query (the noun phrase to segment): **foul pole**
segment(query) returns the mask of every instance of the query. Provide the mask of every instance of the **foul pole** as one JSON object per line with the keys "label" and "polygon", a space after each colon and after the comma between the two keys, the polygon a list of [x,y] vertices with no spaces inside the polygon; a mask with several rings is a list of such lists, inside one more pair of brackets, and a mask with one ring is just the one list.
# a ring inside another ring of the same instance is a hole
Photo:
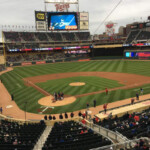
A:
{"label": "foul pole", "polygon": [[2,30],[2,37],[3,49],[4,60],[4,64],[6,68],[6,52],[5,45],[4,34]]}

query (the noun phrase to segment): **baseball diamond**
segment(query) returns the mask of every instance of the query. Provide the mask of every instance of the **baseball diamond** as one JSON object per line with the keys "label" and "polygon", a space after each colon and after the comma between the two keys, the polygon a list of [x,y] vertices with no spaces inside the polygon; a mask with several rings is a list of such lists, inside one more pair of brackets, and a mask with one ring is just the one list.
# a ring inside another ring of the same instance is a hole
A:
{"label": "baseball diamond", "polygon": [[[59,92],[63,91],[66,97],[76,96],[76,100],[74,102],[65,105],[65,100],[62,100],[63,106],[57,106],[47,112],[54,114],[75,111],[85,109],[87,101],[90,105],[90,107],[93,107],[93,99],[97,99],[97,105],[101,105],[105,103],[109,103],[127,98],[134,97],[136,92],[135,89],[140,90],[141,85],[144,90],[144,94],[148,94],[150,87],[150,78],[149,69],[150,62],[140,61],[113,60],[111,61],[95,61],[81,62],[65,63],[47,64],[35,66],[15,67],[13,70],[2,75],[0,77],[3,82],[9,93],[14,95],[14,99],[20,109],[24,110],[24,102],[27,101],[27,112],[38,113],[38,109],[42,106],[38,102],[38,100],[48,95],[45,94],[53,95],[54,92]],[[73,82],[83,82],[87,85],[76,87],[70,87],[69,84]],[[107,97],[105,94],[105,90],[106,86],[109,90],[109,94]],[[32,85],[27,85],[26,82],[32,82]],[[47,113],[46,111],[42,114]]]}

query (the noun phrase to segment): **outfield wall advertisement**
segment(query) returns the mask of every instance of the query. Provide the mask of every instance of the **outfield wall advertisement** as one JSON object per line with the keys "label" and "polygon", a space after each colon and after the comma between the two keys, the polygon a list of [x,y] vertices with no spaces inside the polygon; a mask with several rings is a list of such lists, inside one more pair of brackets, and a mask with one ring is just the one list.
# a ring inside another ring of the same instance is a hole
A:
{"label": "outfield wall advertisement", "polygon": [[125,57],[128,58],[134,58],[145,59],[149,59],[150,57],[150,52],[125,52]]}
{"label": "outfield wall advertisement", "polygon": [[59,50],[70,50],[75,49],[73,50],[84,49],[89,49],[93,47],[91,46],[73,46],[71,47],[62,47],[48,48],[40,48],[26,49],[10,49],[7,51],[11,52],[15,52],[28,51],[46,51]]}

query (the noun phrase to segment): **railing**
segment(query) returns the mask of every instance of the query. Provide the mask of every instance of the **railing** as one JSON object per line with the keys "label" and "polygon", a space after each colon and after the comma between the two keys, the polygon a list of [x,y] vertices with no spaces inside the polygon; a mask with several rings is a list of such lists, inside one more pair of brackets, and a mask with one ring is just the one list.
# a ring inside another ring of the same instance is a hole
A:
{"label": "railing", "polygon": [[150,147],[150,139],[146,137],[145,137],[138,139],[134,140],[130,140],[122,143],[114,144],[107,146],[105,146],[97,148],[89,149],[92,150],[111,150],[109,149],[115,150],[126,149],[126,148],[130,149],[130,150],[134,148],[137,142],[138,142],[142,139],[145,143],[146,146],[149,147]]}
{"label": "railing", "polygon": [[[22,124],[27,123],[25,124],[34,123],[38,123],[42,120],[29,119],[27,120],[23,119],[19,119],[8,116],[7,116],[0,114],[0,122],[2,120],[6,120],[10,122],[16,122],[20,124]],[[47,126],[53,126],[55,123],[56,122],[72,121],[73,119],[73,121],[77,121],[77,122],[82,119],[79,117],[74,117],[72,118],[64,119],[50,120],[43,120]]]}
{"label": "railing", "polygon": [[86,124],[87,125],[82,124],[83,123],[79,123],[81,124],[84,126],[86,126],[92,128],[92,129],[100,134],[105,137],[112,141],[112,143],[117,142],[117,143],[129,141],[126,137],[121,134],[117,132],[114,132],[105,128],[92,123],[92,122],[87,121]]}
{"label": "railing", "polygon": [[[113,143],[112,145],[102,146],[104,147],[94,148],[90,150],[110,150],[110,148],[114,150],[116,150],[122,148],[124,149],[129,148],[133,148],[136,144],[136,143],[140,141],[140,139],[141,139],[145,142],[146,146],[149,146],[150,148],[150,139],[145,137],[143,138],[137,139],[135,140],[131,140],[127,139],[127,138],[118,132],[117,131],[115,132],[112,131],[97,125],[92,123],[93,122],[86,121],[86,124],[82,124],[81,122],[78,122],[84,126],[89,127],[87,128],[92,128],[94,131],[95,132],[102,135],[103,136],[108,139]],[[118,144],[115,144],[116,143]]]}

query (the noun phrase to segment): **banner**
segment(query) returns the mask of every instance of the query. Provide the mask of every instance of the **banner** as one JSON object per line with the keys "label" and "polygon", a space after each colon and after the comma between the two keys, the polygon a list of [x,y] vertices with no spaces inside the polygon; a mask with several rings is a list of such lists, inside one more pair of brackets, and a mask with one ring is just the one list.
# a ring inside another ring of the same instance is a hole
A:
{"label": "banner", "polygon": [[43,61],[37,61],[36,64],[45,64],[47,62]]}
{"label": "banner", "polygon": [[78,0],[45,0],[45,3],[65,3],[74,4],[78,4]]}
{"label": "banner", "polygon": [[90,59],[82,59],[78,60],[79,62],[86,61],[90,61]]}
{"label": "banner", "polygon": [[23,66],[32,65],[32,63],[30,62],[24,62],[20,64]]}

